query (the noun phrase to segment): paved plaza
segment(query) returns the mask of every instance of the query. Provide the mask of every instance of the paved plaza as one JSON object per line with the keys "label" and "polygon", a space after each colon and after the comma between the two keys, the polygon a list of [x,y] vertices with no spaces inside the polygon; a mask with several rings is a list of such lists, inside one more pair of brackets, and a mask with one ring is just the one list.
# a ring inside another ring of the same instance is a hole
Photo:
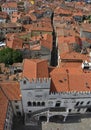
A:
{"label": "paved plaza", "polygon": [[45,122],[41,122],[43,123],[37,126],[25,126],[24,123],[23,118],[14,118],[14,120],[13,129],[11,130],[91,130],[91,116],[90,114],[83,116],[78,114],[78,115],[71,116],[67,117],[66,122],[60,121],[56,119],[58,118],[54,118],[53,121],[49,122],[50,123]]}
{"label": "paved plaza", "polygon": [[77,117],[72,117],[71,120],[70,118],[68,122],[68,119],[66,123],[61,123],[63,122],[59,123],[60,122],[56,123],[50,122],[51,123],[43,122],[42,123],[42,130],[91,130],[91,118],[81,118],[81,119]]}
{"label": "paved plaza", "polygon": [[20,118],[19,116],[19,118],[15,117],[14,118],[13,122],[13,126],[12,130],[42,130],[41,125],[42,124],[35,126],[37,125],[33,126],[35,125],[31,126],[25,126],[24,123],[23,117]]}

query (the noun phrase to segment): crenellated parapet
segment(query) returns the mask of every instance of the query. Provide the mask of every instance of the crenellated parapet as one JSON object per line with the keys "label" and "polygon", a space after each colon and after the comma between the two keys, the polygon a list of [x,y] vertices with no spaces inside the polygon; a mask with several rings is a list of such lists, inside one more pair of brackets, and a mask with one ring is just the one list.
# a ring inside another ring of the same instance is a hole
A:
{"label": "crenellated parapet", "polygon": [[77,98],[75,97],[79,98],[77,97],[89,97],[87,96],[91,97],[91,91],[68,91],[66,92],[62,92],[56,93],[58,92],[52,92],[50,93],[50,97],[61,98],[59,97],[63,98],[62,97],[68,98],[73,97]]}
{"label": "crenellated parapet", "polygon": [[26,78],[22,78],[20,81],[20,88],[25,90],[30,89],[38,89],[36,88],[45,89],[50,89],[51,78],[38,78],[29,80]]}

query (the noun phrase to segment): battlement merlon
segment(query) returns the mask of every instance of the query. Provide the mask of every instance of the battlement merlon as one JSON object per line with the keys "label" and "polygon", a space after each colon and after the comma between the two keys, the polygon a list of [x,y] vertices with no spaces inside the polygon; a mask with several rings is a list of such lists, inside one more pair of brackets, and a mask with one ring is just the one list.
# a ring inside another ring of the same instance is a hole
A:
{"label": "battlement merlon", "polygon": [[91,97],[91,91],[67,91],[65,92],[51,92],[49,96],[52,97],[50,96],[61,97],[59,96],[64,97],[68,97],[66,98],[71,97],[89,97],[87,96]]}
{"label": "battlement merlon", "polygon": [[20,88],[21,90],[34,89],[50,89],[51,78],[43,78],[31,79],[31,81],[26,78],[22,78],[19,82],[20,82]]}

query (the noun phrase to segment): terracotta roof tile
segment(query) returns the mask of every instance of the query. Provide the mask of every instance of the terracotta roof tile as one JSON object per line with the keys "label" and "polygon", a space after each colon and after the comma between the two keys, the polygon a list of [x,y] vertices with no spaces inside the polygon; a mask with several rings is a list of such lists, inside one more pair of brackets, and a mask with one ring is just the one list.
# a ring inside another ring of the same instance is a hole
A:
{"label": "terracotta roof tile", "polygon": [[1,86],[3,90],[10,100],[18,100],[22,99],[20,98],[20,94],[21,92],[20,91],[19,84],[20,83],[16,82],[11,81],[11,82],[6,81],[4,82],[0,82],[0,86]]}
{"label": "terracotta roof tile", "polygon": [[6,44],[9,48],[18,49],[22,49],[23,45],[23,43],[22,39],[15,37],[14,36],[11,40],[7,40],[6,43]]}
{"label": "terracotta roof tile", "polygon": [[8,14],[5,12],[1,12],[0,10],[0,18],[6,19],[7,17],[8,19]]}
{"label": "terracotta roof tile", "polygon": [[74,67],[75,68],[81,66],[81,62],[61,62],[60,67],[67,67],[65,68],[70,67]]}
{"label": "terracotta roof tile", "polygon": [[48,31],[52,32],[53,30],[51,25],[51,21],[44,21],[45,19],[44,20],[42,19],[43,20],[39,21],[36,23],[24,25],[22,26],[27,30],[28,28],[28,31]]}
{"label": "terracotta roof tile", "polygon": [[25,15],[30,17],[32,21],[36,21],[37,20],[36,16],[32,13],[28,14]]}
{"label": "terracotta roof tile", "polygon": [[5,3],[1,6],[4,8],[17,8],[17,3],[15,2],[8,2],[6,3]]}
{"label": "terracotta roof tile", "polygon": [[29,60],[31,59],[25,59],[23,65],[24,63],[23,68],[23,76],[29,78],[27,79],[38,78],[44,78],[47,77],[45,78],[49,77],[48,71],[48,67],[47,60],[33,59]]}
{"label": "terracotta roof tile", "polygon": [[30,50],[34,50],[32,51],[37,50],[41,50],[41,48],[40,44],[36,44],[38,45],[34,45],[31,47],[30,45]]}
{"label": "terracotta roof tile", "polygon": [[62,92],[75,91],[79,92],[80,91],[91,91],[91,79],[90,81],[91,77],[91,71],[88,70],[87,72],[83,72],[82,68],[81,67],[81,63],[79,67],[60,67],[55,69],[51,72],[52,84],[51,91]]}
{"label": "terracotta roof tile", "polygon": [[78,11],[74,13],[73,12],[73,16],[83,16],[83,15],[82,11]]}
{"label": "terracotta roof tile", "polygon": [[53,39],[51,34],[45,34],[41,36],[43,36],[43,38],[39,41],[41,41],[41,45],[51,50],[52,50],[52,47]]}
{"label": "terracotta roof tile", "polygon": [[81,27],[82,30],[84,31],[91,32],[91,26],[88,22],[87,24],[83,23]]}
{"label": "terracotta roof tile", "polygon": [[75,43],[76,41],[76,37],[74,36],[69,36],[65,37],[63,36],[59,36],[58,39],[58,43],[60,44],[65,42],[68,43]]}
{"label": "terracotta roof tile", "polygon": [[65,37],[59,36],[58,39],[58,48],[60,51],[61,49],[60,54],[68,53],[66,52],[72,52],[74,48],[74,44],[80,44],[78,45],[82,46],[82,39],[81,41],[80,37],[74,36],[69,36]]}
{"label": "terracotta roof tile", "polygon": [[3,130],[4,129],[4,125],[6,117],[7,108],[8,104],[8,101],[1,89],[0,90],[0,130]]}
{"label": "terracotta roof tile", "polygon": [[66,14],[71,15],[72,13],[73,12],[68,9],[66,9],[59,7],[56,8],[54,13],[57,14]]}
{"label": "terracotta roof tile", "polygon": [[87,53],[87,55],[75,52],[67,52],[69,53],[64,53],[60,55],[61,60],[62,59],[69,60],[78,61],[89,60],[89,57]]}

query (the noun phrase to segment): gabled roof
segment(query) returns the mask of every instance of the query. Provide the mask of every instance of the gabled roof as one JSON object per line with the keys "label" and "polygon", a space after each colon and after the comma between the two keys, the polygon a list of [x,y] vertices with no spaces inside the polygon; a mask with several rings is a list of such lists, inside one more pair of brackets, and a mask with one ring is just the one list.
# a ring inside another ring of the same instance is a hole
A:
{"label": "gabled roof", "polygon": [[7,19],[8,18],[8,14],[5,12],[1,12],[0,10],[0,18]]}
{"label": "gabled roof", "polygon": [[51,50],[52,50],[52,47],[53,39],[51,34],[43,34],[42,36],[43,38],[41,40],[41,45]]}
{"label": "gabled roof", "polygon": [[67,61],[72,60],[70,61],[74,60],[72,61],[78,61],[82,62],[82,61],[87,59],[88,61],[89,57],[88,54],[82,54],[77,52],[71,51],[73,52],[69,52],[61,54],[60,57],[62,60],[69,60]]}
{"label": "gabled roof", "polygon": [[71,15],[72,13],[72,11],[71,11],[67,8],[58,7],[56,8],[54,13],[57,14],[64,14]]}
{"label": "gabled roof", "polygon": [[19,84],[18,82],[11,81],[7,82],[9,81],[3,81],[5,82],[0,82],[0,86],[3,90],[5,94],[6,94],[10,101],[11,100],[20,100],[21,99],[20,94],[21,94]]}
{"label": "gabled roof", "polygon": [[76,36],[69,36],[65,37],[63,36],[59,36],[58,39],[57,44],[58,42],[58,49],[62,51],[59,52],[62,54],[66,53],[71,52],[74,50],[74,45],[76,44],[80,46],[82,46],[82,39],[81,41],[80,37]]}
{"label": "gabled roof", "polygon": [[6,3],[5,3],[1,6],[4,8],[17,8],[17,3],[15,2],[8,2]]}
{"label": "gabled roof", "polygon": [[90,91],[91,93],[91,71],[87,70],[89,71],[84,72],[81,67],[81,63],[79,67],[69,67],[71,66],[67,67],[60,67],[56,68],[50,73],[52,81],[51,87],[51,91],[62,92],[75,91],[79,92],[80,91],[84,92],[86,91]]}
{"label": "gabled roof", "polygon": [[25,59],[23,63],[23,76],[29,78],[27,79],[38,78],[48,78],[49,77],[48,70],[48,65],[47,60],[33,59],[29,60],[31,59]]}
{"label": "gabled roof", "polygon": [[1,89],[0,87],[0,130],[3,130],[4,129],[4,125],[6,117],[6,115],[8,104],[8,100]]}
{"label": "gabled roof", "polygon": [[[91,26],[89,23],[85,24],[84,22],[81,26],[81,29],[79,29],[83,31],[90,32],[91,34]],[[85,36],[84,35],[84,37],[85,37]]]}

